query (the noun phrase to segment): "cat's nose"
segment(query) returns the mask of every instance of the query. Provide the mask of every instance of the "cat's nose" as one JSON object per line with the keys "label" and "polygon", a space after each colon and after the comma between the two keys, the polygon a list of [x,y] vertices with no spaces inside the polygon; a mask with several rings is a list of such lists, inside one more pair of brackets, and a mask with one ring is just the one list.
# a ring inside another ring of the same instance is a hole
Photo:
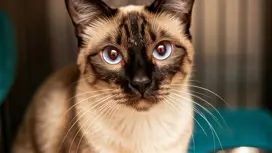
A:
{"label": "cat's nose", "polygon": [[141,94],[143,94],[149,85],[151,81],[147,76],[134,76],[131,83],[132,83],[132,86],[138,90]]}

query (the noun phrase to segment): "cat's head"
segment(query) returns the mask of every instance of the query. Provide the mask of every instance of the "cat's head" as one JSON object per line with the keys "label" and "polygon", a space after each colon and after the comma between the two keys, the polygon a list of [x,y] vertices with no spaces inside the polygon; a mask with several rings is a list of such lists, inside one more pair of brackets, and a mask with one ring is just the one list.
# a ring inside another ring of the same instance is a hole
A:
{"label": "cat's head", "polygon": [[148,6],[126,6],[118,8],[112,8],[100,0],[66,0],[67,8],[76,30],[76,34],[78,38],[79,49],[78,56],[78,63],[81,74],[90,86],[96,86],[102,88],[120,89],[118,94],[113,97],[122,104],[141,110],[146,110],[162,100],[170,92],[170,87],[176,85],[186,85],[190,76],[192,70],[194,50],[191,41],[190,27],[191,17],[194,0],[156,0]]}

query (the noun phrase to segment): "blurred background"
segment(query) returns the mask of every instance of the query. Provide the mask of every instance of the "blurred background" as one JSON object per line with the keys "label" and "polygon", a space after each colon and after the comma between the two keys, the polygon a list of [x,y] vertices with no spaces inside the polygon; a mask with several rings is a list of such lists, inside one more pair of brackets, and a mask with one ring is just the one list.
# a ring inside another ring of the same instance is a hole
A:
{"label": "blurred background", "polygon": [[[226,100],[228,104],[235,108],[241,107],[252,108],[267,108],[272,110],[272,71],[271,67],[272,37],[271,25],[272,11],[272,0],[196,0],[193,15],[192,31],[193,35],[193,41],[196,51],[195,69],[193,79],[195,84],[206,88],[216,93]],[[72,24],[65,7],[64,0],[0,0],[0,10],[5,11],[11,19],[15,29],[15,33],[17,53],[17,64],[15,81],[10,92],[5,99],[5,103],[1,107],[1,121],[6,130],[4,136],[10,142],[12,142],[14,135],[23,116],[23,114],[34,92],[46,77],[54,71],[68,64],[76,62],[77,50],[77,46]],[[151,0],[107,0],[106,2],[113,6],[117,6],[129,4],[142,4],[149,3]],[[209,102],[218,107],[224,107],[227,105],[222,101],[212,98]]]}

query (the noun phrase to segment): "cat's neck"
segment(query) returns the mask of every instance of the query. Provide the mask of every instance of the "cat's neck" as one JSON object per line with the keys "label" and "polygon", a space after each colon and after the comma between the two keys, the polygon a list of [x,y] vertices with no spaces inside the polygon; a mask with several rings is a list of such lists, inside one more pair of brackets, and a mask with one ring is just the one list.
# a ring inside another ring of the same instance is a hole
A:
{"label": "cat's neck", "polygon": [[[79,124],[82,128],[81,130],[85,131],[84,136],[90,144],[99,150],[104,148],[108,148],[107,153],[118,153],[122,152],[141,153],[147,153],[174,152],[172,153],[180,152],[188,146],[187,140],[190,140],[191,133],[193,128],[193,108],[192,103],[185,100],[179,99],[181,100],[174,105],[170,105],[165,101],[163,101],[144,112],[139,112],[128,107],[125,107],[119,104],[109,107],[107,111],[102,112],[91,108],[93,105],[89,103],[80,103],[77,108],[77,112],[82,111],[84,112],[89,111],[80,119]],[[81,101],[87,98],[87,96],[81,99],[77,99],[77,101]],[[186,99],[190,100],[191,98],[187,95]],[[139,150],[135,152],[132,150]]]}

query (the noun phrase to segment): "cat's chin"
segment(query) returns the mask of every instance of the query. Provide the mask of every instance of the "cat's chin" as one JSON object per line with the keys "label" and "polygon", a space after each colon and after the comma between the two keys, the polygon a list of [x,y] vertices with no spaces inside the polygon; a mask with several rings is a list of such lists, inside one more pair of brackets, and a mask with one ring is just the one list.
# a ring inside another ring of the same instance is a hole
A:
{"label": "cat's chin", "polygon": [[135,100],[132,102],[126,103],[127,107],[131,107],[137,111],[147,111],[151,108],[158,103],[159,103],[159,101],[152,99],[142,98],[138,98],[140,99]]}

